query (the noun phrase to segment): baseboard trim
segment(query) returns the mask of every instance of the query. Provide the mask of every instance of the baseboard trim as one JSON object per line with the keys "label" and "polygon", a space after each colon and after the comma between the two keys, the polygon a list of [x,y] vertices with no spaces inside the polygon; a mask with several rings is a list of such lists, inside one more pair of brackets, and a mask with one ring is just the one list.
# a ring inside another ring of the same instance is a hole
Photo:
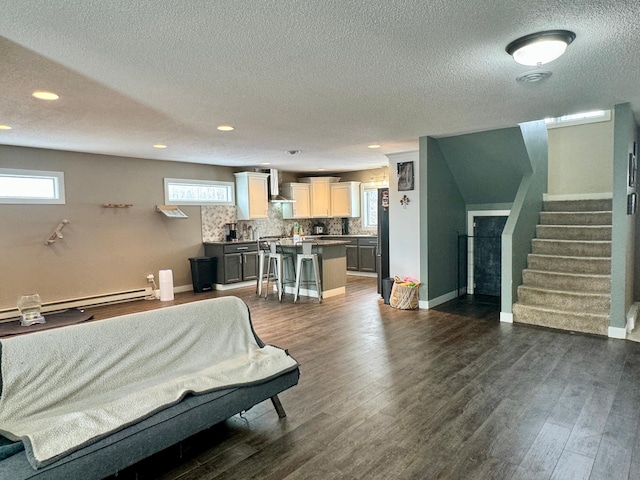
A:
{"label": "baseboard trim", "polygon": [[612,192],[604,192],[602,193],[576,194],[555,195],[549,194],[543,194],[543,201],[560,201],[583,200],[605,200],[612,199]]}
{"label": "baseboard trim", "polygon": [[626,337],[626,330],[625,328],[617,327],[613,327],[609,326],[608,329],[608,336],[609,338],[620,339],[625,339]]}
{"label": "baseboard trim", "polygon": [[635,328],[636,323],[640,304],[635,302],[630,308],[626,318],[626,332],[631,333]]}
{"label": "baseboard trim", "polygon": [[500,322],[505,323],[513,323],[513,313],[501,312],[500,313]]}
{"label": "baseboard trim", "polygon": [[[448,293],[430,300],[425,301],[427,309],[433,308],[440,305],[452,300],[456,299],[458,296],[457,291],[453,291]],[[423,302],[419,302],[419,305]]]}

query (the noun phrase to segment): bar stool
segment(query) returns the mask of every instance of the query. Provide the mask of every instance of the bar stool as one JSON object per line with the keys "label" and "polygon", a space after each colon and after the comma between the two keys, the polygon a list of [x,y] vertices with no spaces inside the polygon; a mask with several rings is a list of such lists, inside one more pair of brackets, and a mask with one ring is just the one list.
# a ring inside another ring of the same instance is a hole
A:
{"label": "bar stool", "polygon": [[273,273],[275,282],[277,286],[278,296],[279,301],[281,301],[284,287],[286,284],[295,283],[295,280],[287,280],[284,278],[285,270],[285,261],[289,260],[291,263],[291,272],[295,274],[295,267],[292,254],[286,253],[283,252],[279,241],[269,241],[269,251],[267,256],[268,260],[266,276],[267,276],[265,299],[268,297],[271,269],[273,265]]}
{"label": "bar stool", "polygon": [[258,272],[256,286],[256,293],[259,298],[261,296],[265,273],[264,270],[265,261],[270,251],[269,238],[260,238],[257,240],[258,262]]}
{"label": "bar stool", "polygon": [[[295,289],[294,302],[296,304],[299,293],[300,283],[304,283],[308,284],[315,283],[317,291],[317,297],[320,304],[322,300],[322,291],[319,270],[318,253],[312,253],[313,246],[318,244],[315,242],[301,242],[302,249],[302,253],[297,255],[296,284]],[[311,261],[313,270],[313,280],[301,281],[303,264],[306,261]]]}

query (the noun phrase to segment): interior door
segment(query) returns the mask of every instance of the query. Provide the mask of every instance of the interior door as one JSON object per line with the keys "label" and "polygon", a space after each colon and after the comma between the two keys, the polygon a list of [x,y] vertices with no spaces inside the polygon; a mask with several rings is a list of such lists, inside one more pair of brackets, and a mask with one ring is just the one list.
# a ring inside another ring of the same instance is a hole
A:
{"label": "interior door", "polygon": [[504,216],[475,216],[474,221],[474,294],[496,296],[500,296],[501,286],[501,235],[508,217]]}

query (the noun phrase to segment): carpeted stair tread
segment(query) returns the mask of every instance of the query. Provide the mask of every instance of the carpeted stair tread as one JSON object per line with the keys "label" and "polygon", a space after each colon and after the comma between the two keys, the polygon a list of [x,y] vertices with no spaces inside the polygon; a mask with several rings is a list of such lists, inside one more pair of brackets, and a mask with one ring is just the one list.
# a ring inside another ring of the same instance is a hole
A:
{"label": "carpeted stair tread", "polygon": [[606,257],[611,257],[611,241],[607,241],[601,240],[597,241],[587,240],[572,240],[550,239],[539,239],[537,238],[532,240],[532,253],[537,254],[567,256]]}
{"label": "carpeted stair tread", "polygon": [[580,292],[559,290],[521,285],[517,288],[518,294],[518,302],[527,305],[534,305],[551,307],[567,311],[607,313],[610,311],[610,294],[598,292]]}
{"label": "carpeted stair tread", "polygon": [[584,291],[596,293],[610,293],[611,276],[607,274],[589,274],[526,269],[522,271],[523,277],[523,285],[528,286],[546,288],[564,291]]}
{"label": "carpeted stair tread", "polygon": [[536,238],[541,239],[583,240],[611,240],[612,227],[609,225],[538,225],[536,228]]}
{"label": "carpeted stair tread", "polygon": [[561,200],[543,201],[543,207],[545,211],[612,211],[612,198],[608,199],[596,199],[574,200]]}
{"label": "carpeted stair tread", "polygon": [[604,314],[567,311],[543,306],[532,306],[515,303],[513,307],[514,322],[540,326],[557,329],[608,336],[609,317],[608,312]]}
{"label": "carpeted stair tread", "polygon": [[597,211],[595,212],[554,212],[542,211],[540,214],[540,225],[612,225],[612,212]]}
{"label": "carpeted stair tread", "polygon": [[561,273],[605,274],[611,274],[611,261],[610,257],[596,257],[553,255],[532,254],[528,254],[528,266],[530,269],[546,271],[555,271]]}

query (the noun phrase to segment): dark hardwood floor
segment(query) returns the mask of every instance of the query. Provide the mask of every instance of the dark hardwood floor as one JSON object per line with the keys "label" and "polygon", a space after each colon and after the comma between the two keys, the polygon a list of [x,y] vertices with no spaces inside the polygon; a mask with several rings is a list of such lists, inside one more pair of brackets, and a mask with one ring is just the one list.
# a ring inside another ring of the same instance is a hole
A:
{"label": "dark hardwood floor", "polygon": [[295,305],[288,294],[280,305],[274,297],[257,299],[251,287],[225,293],[179,294],[174,302],[142,301],[91,309],[97,318],[229,294],[237,295],[249,305],[256,331],[265,342],[286,348],[301,363],[301,384],[279,395],[288,416],[280,421],[268,401],[118,474],[118,479],[352,479],[640,479],[640,436],[638,430],[640,399],[640,343],[499,323],[499,306],[486,302],[454,301],[432,310],[400,311],[383,304],[376,293],[374,278],[349,277],[346,295],[325,299],[322,304],[307,298]]}

